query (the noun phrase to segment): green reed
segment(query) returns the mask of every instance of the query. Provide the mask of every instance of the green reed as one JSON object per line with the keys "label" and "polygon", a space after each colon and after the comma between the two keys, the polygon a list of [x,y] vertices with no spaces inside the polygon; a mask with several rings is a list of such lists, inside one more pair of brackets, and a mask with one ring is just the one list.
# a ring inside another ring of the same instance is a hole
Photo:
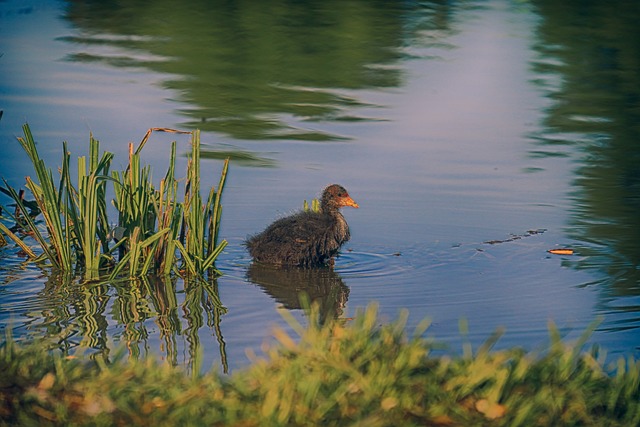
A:
{"label": "green reed", "polygon": [[222,205],[221,207],[220,199],[225,182],[228,169],[228,158],[224,163],[217,191],[213,187],[210,191],[207,201],[203,204],[200,192],[200,133],[198,129],[192,133],[192,149],[188,164],[188,172],[185,192],[184,213],[184,221],[180,239],[174,241],[181,253],[184,266],[188,273],[195,275],[213,268],[214,261],[228,243],[224,240],[218,244],[218,237]]}
{"label": "green reed", "polygon": [[[2,246],[6,245],[7,241],[4,236],[6,236],[17,244],[26,255],[31,259],[37,259],[38,257],[26,243],[2,222],[0,220],[0,234],[2,237]],[[26,212],[20,196],[9,185],[3,178],[8,193],[13,199],[17,201],[16,215],[12,216],[9,213],[9,217],[17,224],[25,222],[19,214],[20,211]],[[43,237],[39,234],[33,236],[37,240]]]}
{"label": "green reed", "polygon": [[175,262],[176,249],[175,239],[176,241],[181,226],[183,210],[183,205],[175,202],[178,196],[178,182],[175,178],[175,168],[176,144],[174,141],[171,147],[170,162],[165,176],[161,181],[157,199],[155,205],[155,211],[158,229],[168,229],[169,231],[159,240],[153,255],[155,270],[166,275],[169,273]]}
{"label": "green reed", "polygon": [[[63,157],[59,180],[55,182],[51,170],[39,156],[30,128],[26,123],[23,127],[24,137],[17,138],[34,166],[37,182],[27,177],[25,186],[30,190],[41,213],[47,231],[41,230],[35,218],[28,214],[22,196],[5,182],[9,196],[15,201],[20,218],[15,218],[33,237],[42,250],[42,255],[38,258],[26,242],[1,223],[0,231],[23,248],[31,259],[47,259],[56,270],[67,272],[81,271],[86,280],[97,280],[111,269],[110,279],[120,277],[126,269],[129,278],[144,276],[150,273],[169,274],[180,261],[189,275],[219,274],[213,264],[228,242],[219,239],[219,227],[222,210],[221,197],[228,169],[228,158],[224,163],[217,190],[212,187],[205,204],[200,194],[200,131],[187,132],[161,128],[150,128],[136,150],[130,144],[128,168],[124,171],[109,171],[114,154],[107,152],[100,153],[100,143],[91,135],[89,145],[89,158],[79,157],[77,185],[73,182],[70,172],[70,154],[63,142]],[[153,185],[150,166],[142,167],[140,153],[154,131],[187,134],[191,135],[184,200],[178,200],[178,181],[175,176],[176,142],[172,142],[169,166],[158,191]],[[117,226],[111,231],[107,214],[107,182],[113,182],[115,197],[112,203],[118,213]],[[119,252],[118,263],[113,255],[117,248]],[[113,236],[116,244],[109,244]]]}
{"label": "green reed", "polygon": [[[26,186],[30,190],[43,217],[48,237],[42,232],[32,217],[27,214],[20,218],[43,250],[45,256],[57,270],[72,271],[77,267],[83,270],[87,280],[97,279],[103,258],[102,250],[106,249],[108,223],[106,217],[105,186],[104,174],[108,171],[113,154],[105,153],[99,158],[99,142],[92,137],[90,139],[90,156],[88,165],[85,157],[78,158],[78,190],[72,183],[69,172],[70,157],[66,143],[63,143],[63,159],[57,189],[50,169],[39,156],[29,125],[23,125],[24,138],[17,138],[34,166],[38,183],[27,177]],[[23,213],[27,212],[21,197],[5,182],[9,193]],[[14,235],[10,237],[22,247],[27,245]],[[27,252],[32,257],[36,254]]]}
{"label": "green reed", "polygon": [[78,157],[78,188],[76,192],[68,173],[69,155],[65,142],[64,147],[65,158],[63,165],[62,176],[66,183],[65,192],[68,198],[65,218],[70,219],[69,225],[76,242],[76,253],[83,263],[85,279],[94,280],[100,278],[100,270],[104,263],[110,261],[108,242],[109,224],[107,219],[106,202],[106,181],[113,154],[106,152],[99,156],[99,142],[91,136],[90,141],[90,152],[88,165],[85,157]]}
{"label": "green reed", "polygon": [[[72,271],[74,264],[73,242],[71,236],[67,232],[69,228],[69,217],[60,214],[66,210],[65,196],[61,192],[65,185],[64,180],[60,180],[57,191],[51,169],[46,167],[45,162],[39,156],[32,134],[28,125],[23,125],[24,138],[18,138],[18,140],[29,157],[34,167],[39,184],[33,181],[30,177],[26,177],[26,185],[33,195],[44,219],[49,239],[49,241],[36,225],[35,220],[25,213],[24,218],[27,226],[42,249],[46,257],[56,269],[68,271]],[[8,187],[12,197],[23,213],[27,212],[21,200],[13,189]]]}
{"label": "green reed", "polygon": [[320,203],[318,199],[314,197],[314,200],[313,198],[310,206],[306,199],[303,202],[303,210],[305,211],[320,212]]}
{"label": "green reed", "polygon": [[[162,238],[168,234],[170,230],[165,227],[159,227],[156,233],[156,209],[157,199],[161,197],[152,184],[150,167],[141,167],[140,154],[133,152],[133,146],[129,144],[129,163],[126,171],[112,171],[112,177],[115,193],[114,205],[118,212],[118,225],[112,234],[117,235],[116,239],[127,244],[120,246],[120,262],[111,273],[111,278],[116,278],[127,265],[130,277],[138,277],[146,275],[150,271],[157,271],[154,256],[156,249]],[[172,145],[172,153],[170,170],[174,169],[175,159],[175,141]],[[175,204],[175,199],[170,201]]]}

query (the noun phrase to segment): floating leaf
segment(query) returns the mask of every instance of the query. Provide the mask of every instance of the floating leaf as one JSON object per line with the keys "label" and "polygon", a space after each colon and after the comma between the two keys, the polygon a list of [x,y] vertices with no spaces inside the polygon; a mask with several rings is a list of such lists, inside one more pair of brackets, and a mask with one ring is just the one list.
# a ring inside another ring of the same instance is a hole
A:
{"label": "floating leaf", "polygon": [[574,250],[565,248],[562,248],[558,249],[553,249],[546,251],[552,254],[561,255],[572,255],[574,254]]}

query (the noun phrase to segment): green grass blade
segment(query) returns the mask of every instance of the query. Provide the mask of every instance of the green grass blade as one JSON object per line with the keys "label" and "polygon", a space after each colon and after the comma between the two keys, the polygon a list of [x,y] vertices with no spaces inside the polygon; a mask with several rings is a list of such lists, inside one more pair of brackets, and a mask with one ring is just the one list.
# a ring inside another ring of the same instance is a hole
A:
{"label": "green grass blade", "polygon": [[182,255],[182,260],[185,264],[187,271],[192,274],[197,275],[198,271],[194,262],[184,246],[180,241],[176,239],[174,243]]}
{"label": "green grass blade", "polygon": [[[29,215],[25,215],[24,219],[27,224],[28,229],[33,233],[33,236],[40,246],[46,256],[55,268],[60,268],[59,259],[55,251],[40,231],[40,230],[36,225],[33,219]],[[8,185],[7,181],[3,179],[4,183],[10,194],[10,196],[16,203],[19,209],[23,212],[28,212],[23,204],[21,199],[14,189]],[[37,185],[33,184],[35,191],[31,190],[34,197],[40,209],[43,205],[41,201],[41,195],[38,189]]]}
{"label": "green grass blade", "polygon": [[218,184],[218,188],[215,194],[216,194],[213,210],[212,227],[211,226],[209,232],[213,237],[212,241],[209,246],[209,252],[211,252],[217,245],[218,236],[222,210],[221,198],[226,181],[228,171],[229,163],[228,157],[224,162],[219,183]]}
{"label": "green grass blade", "polygon": [[[63,206],[61,206],[61,193],[54,188],[51,170],[47,168],[44,162],[39,156],[34,139],[29,127],[26,123],[23,127],[24,138],[18,138],[18,140],[29,157],[34,167],[40,185],[36,185],[30,178],[27,178],[27,186],[34,195],[41,211],[46,225],[49,232],[49,237],[54,250],[50,251],[46,250],[48,256],[52,263],[62,270],[71,271],[73,264],[71,245],[62,223],[60,216],[65,214]],[[54,257],[50,256],[50,252],[56,253]]]}
{"label": "green grass blade", "polygon": [[[202,267],[203,271],[205,271],[210,268],[214,265],[215,261],[220,254],[227,245],[229,243],[225,240],[224,240],[220,242],[220,243],[211,254],[207,257],[203,263]],[[219,273],[217,270],[216,271]]]}

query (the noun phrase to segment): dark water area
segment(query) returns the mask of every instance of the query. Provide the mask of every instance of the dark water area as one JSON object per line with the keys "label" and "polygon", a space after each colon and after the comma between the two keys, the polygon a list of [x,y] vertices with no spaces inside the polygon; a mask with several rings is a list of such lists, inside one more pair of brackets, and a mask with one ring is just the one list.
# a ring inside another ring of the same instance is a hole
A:
{"label": "dark water area", "polygon": [[[151,126],[203,131],[203,188],[217,184],[224,157],[231,157],[220,235],[230,242],[216,264],[224,275],[206,286],[152,278],[131,284],[85,284],[27,264],[12,245],[0,248],[0,326],[21,340],[47,336],[53,347],[108,355],[121,345],[135,358],[155,354],[174,364],[212,366],[242,367],[251,362],[244,352],[258,352],[275,324],[289,329],[278,311],[289,310],[304,323],[299,294],[303,291],[321,304],[323,316],[346,318],[375,300],[384,319],[394,319],[400,309],[409,308],[409,330],[427,316],[433,322],[427,333],[450,345],[452,352],[460,350],[459,319],[468,319],[470,340],[477,346],[501,326],[506,330],[497,347],[541,348],[548,339],[548,322],[554,322],[571,340],[598,318],[602,320],[591,338],[612,357],[640,355],[640,28],[640,6],[635,2],[475,1],[463,2],[310,1],[218,2],[192,0],[187,2],[89,1],[6,1],[0,2],[0,142],[5,151],[0,158],[0,175],[17,188],[33,170],[15,138],[27,121],[49,166],[58,167],[65,139],[73,156],[86,155],[90,132],[115,156],[114,167],[126,165],[129,142],[138,142]],[[320,194],[323,187],[333,182],[343,184],[361,208],[344,210],[352,235],[332,270],[283,270],[253,265],[241,241]],[[159,179],[167,168],[170,141],[177,138],[181,155],[177,171],[184,170],[189,139],[155,133],[141,156]],[[572,248],[575,255],[551,255],[547,249]]]}

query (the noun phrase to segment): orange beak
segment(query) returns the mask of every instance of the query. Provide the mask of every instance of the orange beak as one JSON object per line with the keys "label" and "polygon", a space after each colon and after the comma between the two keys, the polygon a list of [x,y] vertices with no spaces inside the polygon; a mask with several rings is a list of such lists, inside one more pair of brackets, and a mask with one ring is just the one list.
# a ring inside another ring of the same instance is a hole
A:
{"label": "orange beak", "polygon": [[349,206],[355,208],[359,208],[359,206],[351,197],[347,195],[347,196],[341,198],[340,202],[341,204],[341,206]]}

